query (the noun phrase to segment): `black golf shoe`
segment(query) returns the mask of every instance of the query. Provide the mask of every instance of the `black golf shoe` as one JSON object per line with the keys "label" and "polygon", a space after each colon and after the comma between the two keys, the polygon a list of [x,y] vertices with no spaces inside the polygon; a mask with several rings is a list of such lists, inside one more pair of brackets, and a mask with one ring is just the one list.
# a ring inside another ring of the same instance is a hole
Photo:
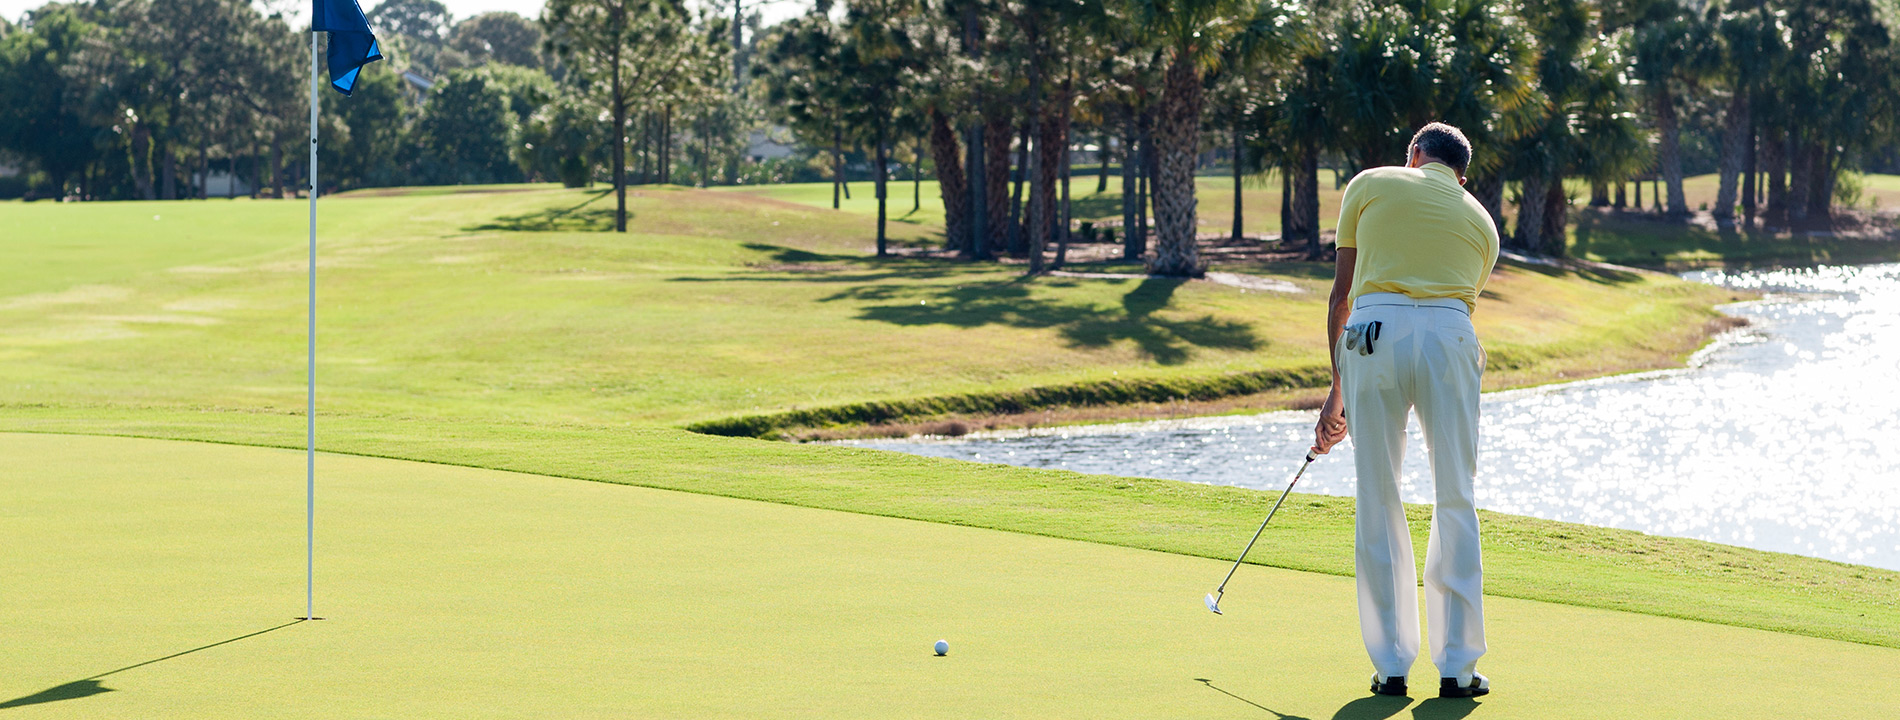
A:
{"label": "black golf shoe", "polygon": [[1450,677],[1441,678],[1440,698],[1470,698],[1489,694],[1488,678],[1474,672],[1468,684],[1461,685],[1458,678]]}
{"label": "black golf shoe", "polygon": [[1370,691],[1376,695],[1397,696],[1406,696],[1408,693],[1405,675],[1385,678],[1375,673],[1372,677]]}

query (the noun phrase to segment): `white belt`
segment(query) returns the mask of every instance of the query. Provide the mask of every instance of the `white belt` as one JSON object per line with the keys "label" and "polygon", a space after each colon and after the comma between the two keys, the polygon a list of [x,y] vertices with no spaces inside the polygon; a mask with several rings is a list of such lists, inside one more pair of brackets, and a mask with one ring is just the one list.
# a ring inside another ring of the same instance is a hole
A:
{"label": "white belt", "polygon": [[1404,294],[1379,292],[1381,293],[1365,293],[1357,298],[1354,305],[1355,309],[1373,306],[1409,306],[1413,307],[1453,309],[1469,315],[1469,306],[1462,300],[1455,298],[1413,298]]}

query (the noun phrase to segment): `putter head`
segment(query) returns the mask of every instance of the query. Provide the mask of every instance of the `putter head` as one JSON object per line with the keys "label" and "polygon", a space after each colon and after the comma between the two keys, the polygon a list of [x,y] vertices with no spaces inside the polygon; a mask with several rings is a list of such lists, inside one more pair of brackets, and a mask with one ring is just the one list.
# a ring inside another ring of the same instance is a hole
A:
{"label": "putter head", "polygon": [[1217,598],[1212,594],[1207,594],[1204,598],[1204,602],[1208,610],[1217,615],[1223,614],[1218,604]]}

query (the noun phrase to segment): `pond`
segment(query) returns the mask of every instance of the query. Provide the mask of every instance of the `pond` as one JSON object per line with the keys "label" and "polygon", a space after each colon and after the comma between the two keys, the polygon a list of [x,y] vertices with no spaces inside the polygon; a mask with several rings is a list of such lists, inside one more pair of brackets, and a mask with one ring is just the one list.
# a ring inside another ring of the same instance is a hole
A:
{"label": "pond", "polygon": [[[1728,306],[1723,311],[1750,319],[1750,326],[1727,334],[1692,359],[1688,368],[1487,394],[1482,403],[1480,465],[1476,491],[1479,506],[1489,510],[1786,552],[1900,570],[1900,264],[1689,274],[1688,279],[1765,292],[1764,300]],[[1312,440],[1313,411],[1290,411],[1253,415],[980,434],[961,438],[860,441],[853,444],[930,456],[1280,490]],[[1349,496],[1354,492],[1349,440],[1314,464],[1298,488],[1305,492]],[[1402,493],[1407,502],[1430,502],[1431,484],[1422,438],[1413,419],[1403,468]]]}

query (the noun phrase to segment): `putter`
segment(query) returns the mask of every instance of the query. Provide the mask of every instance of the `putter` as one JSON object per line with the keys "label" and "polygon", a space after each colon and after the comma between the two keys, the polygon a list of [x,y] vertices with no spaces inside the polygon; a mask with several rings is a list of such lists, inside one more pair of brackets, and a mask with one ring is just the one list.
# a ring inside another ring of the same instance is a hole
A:
{"label": "putter", "polygon": [[1204,602],[1208,610],[1218,615],[1223,614],[1219,602],[1223,595],[1225,586],[1231,579],[1248,553],[1257,541],[1272,518],[1305,471],[1316,458],[1316,454],[1310,449],[1301,467],[1261,524],[1215,592],[1205,596]]}

